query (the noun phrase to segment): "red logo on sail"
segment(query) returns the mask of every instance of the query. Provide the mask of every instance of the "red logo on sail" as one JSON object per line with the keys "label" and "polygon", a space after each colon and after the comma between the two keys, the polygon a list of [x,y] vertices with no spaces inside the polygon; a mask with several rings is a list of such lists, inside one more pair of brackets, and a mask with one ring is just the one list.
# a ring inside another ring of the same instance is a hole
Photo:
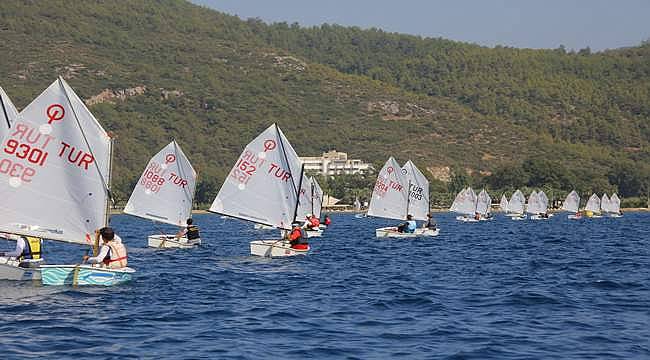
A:
{"label": "red logo on sail", "polygon": [[60,120],[64,117],[65,113],[65,111],[62,105],[58,104],[52,104],[47,108],[46,113],[48,120],[49,118],[48,124],[50,124],[54,121],[56,121]]}
{"label": "red logo on sail", "polygon": [[173,154],[167,154],[165,157],[165,164],[169,164],[175,162],[176,160],[176,156]]}
{"label": "red logo on sail", "polygon": [[276,147],[277,146],[275,141],[273,140],[266,140],[264,143],[264,152],[270,151],[275,149]]}

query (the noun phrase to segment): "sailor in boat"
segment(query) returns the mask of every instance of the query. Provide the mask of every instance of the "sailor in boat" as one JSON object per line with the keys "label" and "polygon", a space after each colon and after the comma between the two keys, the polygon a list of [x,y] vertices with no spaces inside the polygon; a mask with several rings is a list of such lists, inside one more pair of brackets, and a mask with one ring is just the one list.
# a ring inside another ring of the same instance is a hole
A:
{"label": "sailor in boat", "polygon": [[[193,224],[193,219],[189,217],[186,221],[187,226],[179,231],[176,235],[176,239],[182,242],[196,242],[200,241],[199,227]],[[181,237],[185,236],[185,238]]]}
{"label": "sailor in boat", "polygon": [[474,219],[476,220],[480,220],[481,216],[479,212],[475,212]]}
{"label": "sailor in boat", "polygon": [[307,235],[304,229],[299,222],[294,222],[292,225],[292,231],[287,234],[287,239],[290,242],[291,248],[301,250],[308,250],[309,248],[307,240]]}
{"label": "sailor in boat", "polygon": [[21,236],[17,239],[15,251],[9,252],[0,252],[0,256],[17,259],[19,262],[19,266],[24,268],[35,267],[43,261],[42,256],[42,239],[37,237],[25,236]]}
{"label": "sailor in boat", "polygon": [[402,233],[406,232],[407,233],[414,233],[417,227],[417,224],[415,220],[413,220],[411,215],[407,215],[407,221],[397,226],[397,228],[398,232]]}
{"label": "sailor in boat", "polygon": [[304,227],[305,227],[307,231],[317,231],[319,230],[320,220],[317,218],[312,214],[308,214],[306,217],[306,220],[303,226]]}
{"label": "sailor in boat", "polygon": [[435,220],[433,218],[431,214],[432,213],[427,213],[427,222],[423,224],[423,228],[426,228],[432,230],[436,230],[437,228],[437,224]]}
{"label": "sailor in boat", "polygon": [[324,217],[324,218],[323,222],[325,226],[329,226],[331,224],[331,220],[329,216],[326,214]]}
{"label": "sailor in boat", "polygon": [[97,256],[94,257],[84,256],[82,261],[92,264],[102,264],[108,268],[123,268],[127,266],[127,257],[128,259],[126,248],[123,244],[121,238],[115,234],[113,229],[109,227],[105,227],[95,231],[96,241],[97,242],[100,235],[102,239],[103,243]]}

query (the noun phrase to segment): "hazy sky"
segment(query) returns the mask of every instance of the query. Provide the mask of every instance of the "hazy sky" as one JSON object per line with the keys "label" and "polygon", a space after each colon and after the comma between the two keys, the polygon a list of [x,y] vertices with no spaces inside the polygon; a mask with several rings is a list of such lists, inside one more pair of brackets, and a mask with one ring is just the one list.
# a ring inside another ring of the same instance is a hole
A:
{"label": "hazy sky", "polygon": [[390,31],[476,43],[489,46],[500,45],[535,48],[557,48],[561,43],[569,49],[580,49],[588,46],[595,50],[637,45],[650,37],[650,0],[421,0],[191,0],[242,18],[258,17],[267,22],[285,21],[289,23],[297,22],[309,26],[325,23],[358,26],[364,28],[375,27]]}

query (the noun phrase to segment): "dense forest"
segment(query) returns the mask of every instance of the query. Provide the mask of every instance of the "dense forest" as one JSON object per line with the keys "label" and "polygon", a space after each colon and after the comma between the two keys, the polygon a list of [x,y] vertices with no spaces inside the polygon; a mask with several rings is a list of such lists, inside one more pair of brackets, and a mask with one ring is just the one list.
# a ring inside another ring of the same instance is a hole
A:
{"label": "dense forest", "polygon": [[[313,156],[334,148],[374,163],[378,169],[391,154],[403,162],[411,158],[432,180],[433,199],[442,204],[461,183],[487,187],[496,193],[518,187],[557,189],[558,194],[575,188],[582,192],[618,191],[625,197],[643,197],[649,190],[650,130],[650,45],[593,54],[587,49],[576,52],[483,47],[455,42],[331,25],[307,28],[282,23],[269,25],[255,19],[243,20],[179,0],[124,2],[116,0],[97,2],[53,0],[48,2],[5,0],[0,8],[0,84],[21,109],[61,74],[86,102],[99,121],[117,136],[114,187],[117,201],[125,201],[149,157],[175,137],[200,173],[196,199],[204,204],[211,201],[232,164],[245,144],[273,121],[279,124],[300,155]],[[366,196],[373,179],[340,178],[322,182],[336,197]]]}

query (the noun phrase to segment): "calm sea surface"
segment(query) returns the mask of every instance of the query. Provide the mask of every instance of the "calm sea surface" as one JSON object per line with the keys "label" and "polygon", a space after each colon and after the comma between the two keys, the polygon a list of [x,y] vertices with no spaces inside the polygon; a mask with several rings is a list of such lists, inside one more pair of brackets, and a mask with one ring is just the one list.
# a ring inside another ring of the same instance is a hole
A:
{"label": "calm sea surface", "polygon": [[[350,215],[333,215],[333,225],[321,239],[312,239],[312,252],[307,256],[282,259],[263,259],[249,256],[249,241],[277,233],[253,230],[252,224],[210,215],[197,215],[194,220],[201,228],[204,245],[199,249],[162,251],[146,248],[146,236],[157,231],[150,222],[127,216],[113,216],[112,223],[130,249],[129,264],[138,271],[131,284],[110,288],[41,287],[28,283],[0,281],[0,358],[203,358],[338,358],[543,359],[650,359],[650,213],[627,213],[624,218],[569,221],[564,213],[545,221],[513,221],[498,215],[496,221],[464,224],[456,222],[450,213],[436,216],[442,229],[440,237],[411,240],[377,240],[373,229],[393,223],[383,219],[357,219]],[[48,262],[77,263],[85,251],[76,246],[47,242]],[[12,248],[14,243],[0,242],[2,249]]]}

